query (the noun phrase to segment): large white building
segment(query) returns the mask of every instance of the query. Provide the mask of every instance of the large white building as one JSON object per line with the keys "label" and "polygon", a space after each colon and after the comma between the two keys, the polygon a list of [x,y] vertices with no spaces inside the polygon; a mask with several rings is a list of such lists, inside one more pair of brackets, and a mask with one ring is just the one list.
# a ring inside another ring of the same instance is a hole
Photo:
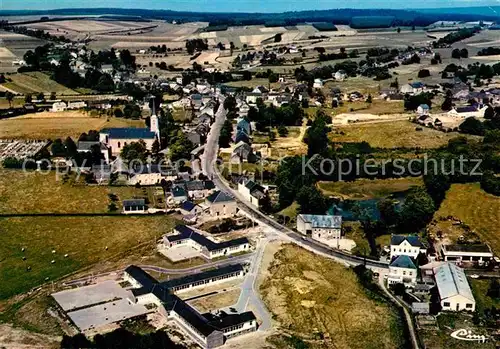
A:
{"label": "large white building", "polygon": [[148,150],[151,150],[155,139],[156,139],[156,133],[147,128],[108,128],[100,131],[100,142],[108,147],[112,156],[118,156],[125,145],[135,142],[144,141]]}
{"label": "large white building", "polygon": [[463,269],[452,263],[443,263],[443,264],[435,268],[434,271],[435,280],[440,299],[442,310],[449,311],[460,311],[464,310],[473,312],[475,309],[475,300]]}
{"label": "large white building", "polygon": [[146,305],[155,304],[159,313],[173,321],[195,342],[201,347],[209,349],[222,346],[227,339],[257,330],[257,322],[253,312],[217,316],[210,313],[202,314],[174,294],[180,290],[191,289],[197,286],[206,285],[240,276],[244,274],[243,266],[237,264],[224,267],[197,274],[190,275],[179,279],[174,279],[164,282],[159,282],[137,266],[129,266],[124,273],[124,280],[128,281],[132,286],[129,296],[129,303]]}
{"label": "large white building", "polygon": [[210,259],[221,257],[243,252],[250,250],[250,244],[247,238],[240,238],[223,242],[215,242],[209,239],[185,225],[179,225],[174,228],[175,235],[165,235],[163,238],[163,247],[169,249],[170,249],[182,246],[189,246],[199,251],[204,256]]}
{"label": "large white building", "polygon": [[265,189],[261,186],[253,181],[248,179],[241,179],[238,184],[238,192],[249,202],[254,206],[258,208],[261,202],[266,196]]}
{"label": "large white building", "polygon": [[393,258],[401,255],[405,255],[410,257],[416,259],[420,253],[426,253],[426,249],[420,240],[418,236],[410,236],[396,235],[392,235],[391,238],[390,255],[390,259],[393,260]]}
{"label": "large white building", "polygon": [[317,240],[326,239],[324,240],[338,239],[342,238],[341,230],[342,226],[342,216],[322,215],[300,214],[297,217],[297,229],[300,233],[313,238]]}
{"label": "large white building", "polygon": [[481,265],[493,259],[493,254],[491,250],[488,245],[484,244],[469,245],[463,244],[457,244],[453,245],[441,245],[441,256],[444,261],[450,261],[459,264],[465,263],[466,264],[477,264]]}

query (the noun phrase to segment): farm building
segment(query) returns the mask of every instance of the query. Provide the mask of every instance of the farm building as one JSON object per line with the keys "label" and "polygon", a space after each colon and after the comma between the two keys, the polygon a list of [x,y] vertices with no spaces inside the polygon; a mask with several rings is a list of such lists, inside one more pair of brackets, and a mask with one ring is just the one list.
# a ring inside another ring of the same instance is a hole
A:
{"label": "farm building", "polygon": [[475,309],[475,300],[463,269],[452,263],[445,263],[434,269],[435,280],[440,299],[440,303],[443,310],[452,311],[460,311],[464,310],[473,312]]}
{"label": "farm building", "polygon": [[300,233],[313,238],[314,239],[341,239],[342,237],[341,231],[342,223],[342,216],[323,215],[319,215],[299,214],[297,217],[297,229]]}

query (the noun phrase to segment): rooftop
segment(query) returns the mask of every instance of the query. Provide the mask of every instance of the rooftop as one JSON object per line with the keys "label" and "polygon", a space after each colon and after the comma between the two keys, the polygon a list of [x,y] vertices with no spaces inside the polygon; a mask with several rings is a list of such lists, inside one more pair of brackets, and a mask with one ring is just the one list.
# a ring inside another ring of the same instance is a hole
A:
{"label": "rooftop", "polygon": [[407,241],[411,246],[416,247],[423,247],[423,245],[420,241],[418,236],[412,236],[414,235],[409,236],[397,235],[392,235],[391,238],[391,245],[400,245],[403,241]]}
{"label": "rooftop", "polygon": [[189,227],[185,225],[179,225],[175,227],[175,231],[179,232],[179,234],[165,237],[169,242],[190,239],[194,241],[200,245],[206,247],[210,251],[214,251],[223,249],[229,247],[233,246],[237,246],[250,243],[246,237],[240,238],[218,243],[213,241],[198,233]]}
{"label": "rooftop", "polygon": [[417,268],[412,260],[409,256],[405,255],[401,255],[397,257],[391,262],[390,267],[402,268],[413,269],[417,269]]}
{"label": "rooftop", "polygon": [[466,277],[464,270],[452,263],[446,263],[434,269],[435,279],[439,294],[441,299],[444,299],[458,295],[460,295],[474,302],[474,298]]}
{"label": "rooftop", "polygon": [[322,215],[300,214],[299,216],[306,222],[310,223],[313,228],[335,228],[340,229],[342,225],[342,216]]}
{"label": "rooftop", "polygon": [[216,191],[210,195],[207,199],[209,202],[214,203],[229,202],[233,202],[234,200],[230,195],[222,191]]}
{"label": "rooftop", "polygon": [[123,200],[122,204],[123,204],[124,207],[139,206],[145,206],[145,200],[143,199],[130,199],[128,200]]}
{"label": "rooftop", "polygon": [[451,245],[444,245],[442,246],[444,251],[447,252],[467,252],[486,253],[492,253],[488,245],[484,244],[476,244],[472,245],[460,244],[453,244]]}
{"label": "rooftop", "polygon": [[115,139],[153,139],[157,136],[155,133],[150,131],[150,129],[146,128],[110,128],[99,131],[104,134],[108,134],[110,138]]}
{"label": "rooftop", "polygon": [[192,284],[201,281],[233,273],[243,271],[243,268],[241,264],[233,264],[235,265],[230,265],[216,269],[200,273],[188,275],[184,277],[169,280],[161,283],[161,287],[170,289],[171,288]]}

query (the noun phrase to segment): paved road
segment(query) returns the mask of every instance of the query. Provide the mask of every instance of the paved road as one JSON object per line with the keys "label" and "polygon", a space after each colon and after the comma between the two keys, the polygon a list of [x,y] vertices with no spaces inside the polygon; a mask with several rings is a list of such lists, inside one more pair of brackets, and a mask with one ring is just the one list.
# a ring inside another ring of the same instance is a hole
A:
{"label": "paved road", "polygon": [[382,271],[388,269],[388,263],[368,259],[356,256],[337,250],[331,248],[316,241],[304,238],[304,236],[291,230],[275,221],[261,212],[245,200],[237,191],[233,190],[217,170],[216,165],[218,150],[218,140],[221,129],[227,114],[223,106],[223,101],[221,101],[219,109],[216,114],[214,123],[208,135],[205,150],[201,157],[201,161],[203,173],[212,179],[217,187],[233,196],[238,203],[239,209],[261,224],[274,230],[282,236],[311,251],[354,265],[364,264],[368,267],[374,269],[382,269]]}

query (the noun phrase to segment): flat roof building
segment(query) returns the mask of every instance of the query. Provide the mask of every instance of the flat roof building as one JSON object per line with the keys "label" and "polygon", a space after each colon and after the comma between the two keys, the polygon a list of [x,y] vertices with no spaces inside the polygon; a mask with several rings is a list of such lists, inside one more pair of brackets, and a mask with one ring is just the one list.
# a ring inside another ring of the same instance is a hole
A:
{"label": "flat roof building", "polygon": [[442,309],[450,311],[460,311],[464,310],[473,312],[475,309],[475,300],[463,269],[452,263],[444,263],[434,269],[435,280],[439,295]]}

